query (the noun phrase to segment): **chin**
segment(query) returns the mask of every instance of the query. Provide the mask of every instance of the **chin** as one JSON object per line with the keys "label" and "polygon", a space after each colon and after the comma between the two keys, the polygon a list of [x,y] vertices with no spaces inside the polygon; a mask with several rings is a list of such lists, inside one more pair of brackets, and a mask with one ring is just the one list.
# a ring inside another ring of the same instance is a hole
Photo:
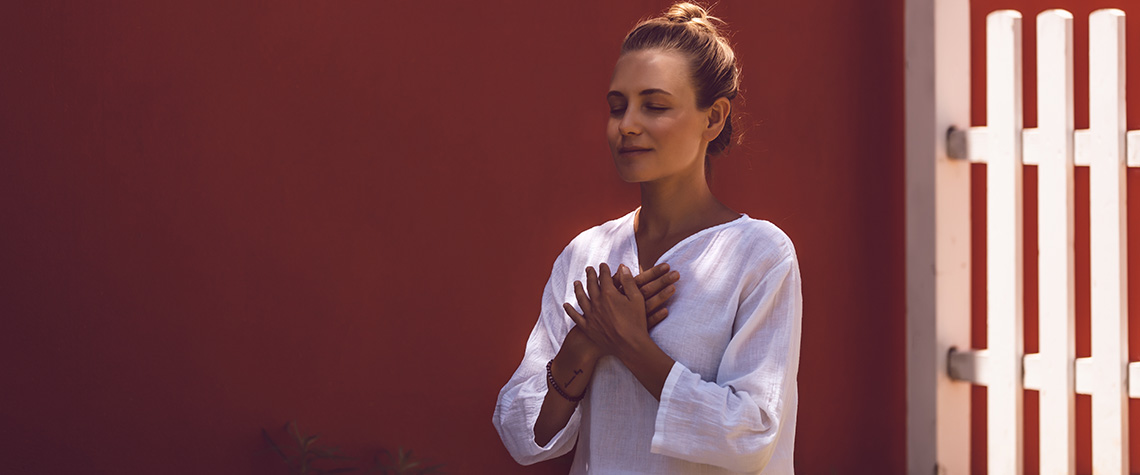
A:
{"label": "chin", "polygon": [[650,181],[656,178],[646,173],[628,169],[624,170],[619,167],[618,172],[619,177],[626,183],[642,183]]}
{"label": "chin", "polygon": [[628,164],[622,164],[619,159],[615,159],[615,166],[617,174],[621,180],[627,183],[635,183],[643,181],[641,178],[643,174],[639,172],[636,168],[631,166]]}

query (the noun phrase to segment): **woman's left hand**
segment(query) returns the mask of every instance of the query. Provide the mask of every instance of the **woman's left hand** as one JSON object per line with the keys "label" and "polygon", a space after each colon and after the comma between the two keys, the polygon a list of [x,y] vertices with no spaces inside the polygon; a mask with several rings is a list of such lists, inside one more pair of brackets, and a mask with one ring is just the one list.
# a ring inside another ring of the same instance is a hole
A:
{"label": "woman's left hand", "polygon": [[[628,292],[629,295],[624,294],[614,286],[611,272],[607,264],[603,263],[598,267],[604,277],[600,279],[592,266],[586,269],[587,278],[584,286],[580,280],[574,283],[575,294],[582,312],[580,315],[568,302],[563,305],[569,316],[604,353],[621,357],[623,351],[630,348],[631,343],[640,338],[648,338],[648,332],[644,298],[640,292]],[[625,289],[636,289],[637,286],[629,269],[622,265],[618,269],[618,279]]]}

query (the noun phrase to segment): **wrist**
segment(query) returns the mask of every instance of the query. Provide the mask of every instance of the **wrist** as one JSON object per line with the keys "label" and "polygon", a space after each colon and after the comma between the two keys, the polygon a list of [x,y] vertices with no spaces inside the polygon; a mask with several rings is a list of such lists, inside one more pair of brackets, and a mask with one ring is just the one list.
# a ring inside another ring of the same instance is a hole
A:
{"label": "wrist", "polygon": [[584,366],[592,366],[603,355],[601,350],[579,327],[575,326],[568,334],[563,345],[569,349],[575,359]]}
{"label": "wrist", "polygon": [[623,363],[654,398],[659,400],[666,380],[676,362],[647,335],[643,338],[638,338],[631,341],[623,348],[622,353],[619,357]]}
{"label": "wrist", "polygon": [[627,367],[643,358],[655,350],[660,352],[659,348],[647,333],[640,335],[636,335],[625,340],[625,344],[620,347],[619,354],[616,355]]}

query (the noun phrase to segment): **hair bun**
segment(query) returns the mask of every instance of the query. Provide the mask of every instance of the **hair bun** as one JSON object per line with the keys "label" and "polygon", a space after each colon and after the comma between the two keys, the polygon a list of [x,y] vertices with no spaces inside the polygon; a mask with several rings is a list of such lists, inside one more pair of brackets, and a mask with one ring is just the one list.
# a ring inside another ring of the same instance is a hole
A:
{"label": "hair bun", "polygon": [[712,22],[720,19],[709,15],[707,10],[699,5],[687,2],[673,4],[664,14],[664,18],[671,22],[680,23],[694,23],[705,27],[711,32],[716,33],[716,28]]}

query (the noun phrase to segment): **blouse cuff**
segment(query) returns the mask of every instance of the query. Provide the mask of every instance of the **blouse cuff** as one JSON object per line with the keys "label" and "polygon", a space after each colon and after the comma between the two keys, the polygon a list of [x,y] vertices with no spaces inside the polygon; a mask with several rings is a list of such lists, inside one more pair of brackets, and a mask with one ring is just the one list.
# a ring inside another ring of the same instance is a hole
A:
{"label": "blouse cuff", "polygon": [[654,433],[651,442],[651,453],[660,453],[659,448],[665,445],[666,426],[666,422],[672,410],[672,394],[676,385],[682,374],[687,369],[680,363],[675,361],[662,388],[660,398],[658,410],[656,414]]}

